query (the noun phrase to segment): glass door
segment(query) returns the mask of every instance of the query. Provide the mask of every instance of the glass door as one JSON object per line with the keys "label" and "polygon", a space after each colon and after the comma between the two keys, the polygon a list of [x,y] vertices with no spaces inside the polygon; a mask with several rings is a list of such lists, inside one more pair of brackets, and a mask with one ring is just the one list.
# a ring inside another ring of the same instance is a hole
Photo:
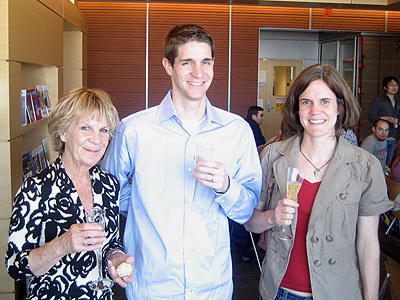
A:
{"label": "glass door", "polygon": [[342,75],[345,79],[348,85],[353,92],[354,96],[357,97],[357,88],[358,72],[357,68],[358,64],[358,48],[359,38],[356,36],[349,37],[340,39],[334,41],[324,42],[321,43],[320,51],[321,55],[320,60],[322,64],[329,64],[335,67]]}

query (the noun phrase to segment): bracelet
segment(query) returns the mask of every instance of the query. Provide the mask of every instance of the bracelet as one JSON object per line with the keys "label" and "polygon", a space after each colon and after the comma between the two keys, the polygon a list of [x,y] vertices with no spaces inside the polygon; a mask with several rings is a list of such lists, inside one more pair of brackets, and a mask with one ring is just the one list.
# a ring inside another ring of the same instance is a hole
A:
{"label": "bracelet", "polygon": [[108,261],[110,257],[114,254],[119,252],[120,253],[125,254],[125,252],[119,249],[111,249],[107,252],[106,257],[106,261]]}

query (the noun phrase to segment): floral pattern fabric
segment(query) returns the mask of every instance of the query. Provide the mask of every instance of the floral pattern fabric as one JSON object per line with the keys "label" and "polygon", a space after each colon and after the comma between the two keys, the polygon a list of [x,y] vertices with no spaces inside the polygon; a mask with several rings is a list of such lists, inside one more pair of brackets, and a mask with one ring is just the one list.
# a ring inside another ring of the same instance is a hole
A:
{"label": "floral pattern fabric", "polygon": [[[112,291],[93,291],[89,288],[88,283],[98,278],[98,268],[94,251],[85,251],[66,255],[45,274],[41,276],[34,276],[29,268],[28,257],[31,250],[40,247],[65,233],[73,224],[86,222],[84,209],[77,192],[71,180],[68,176],[59,157],[53,164],[38,174],[27,179],[20,188],[14,200],[14,205],[11,217],[6,262],[8,272],[16,280],[28,279],[28,299],[112,299]],[[106,239],[103,243],[103,258],[109,249],[114,248],[124,250],[119,238],[119,183],[112,175],[96,167],[92,167],[89,172],[91,178],[94,206],[102,207],[106,212]],[[107,263],[103,261],[103,275],[108,276],[105,267]]]}

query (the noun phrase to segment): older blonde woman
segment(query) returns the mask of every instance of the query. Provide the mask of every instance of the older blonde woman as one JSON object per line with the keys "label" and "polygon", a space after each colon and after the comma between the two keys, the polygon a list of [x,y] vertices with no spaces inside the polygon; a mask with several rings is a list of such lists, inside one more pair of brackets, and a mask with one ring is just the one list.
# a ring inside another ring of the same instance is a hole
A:
{"label": "older blonde woman", "polygon": [[[16,195],[11,218],[6,263],[9,274],[17,280],[29,279],[27,299],[113,299],[111,290],[96,291],[89,288],[89,282],[98,279],[98,270],[94,250],[102,247],[104,255],[110,260],[108,273],[114,281],[124,287],[133,280],[133,276],[121,278],[117,276],[115,267],[124,261],[132,263],[134,258],[124,253],[119,238],[118,198],[119,192],[119,183],[113,176],[95,166],[102,157],[110,140],[117,130],[119,120],[117,112],[106,92],[100,90],[80,88],[71,91],[57,103],[50,117],[48,127],[55,150],[62,154],[49,167],[24,182]],[[105,232],[99,224],[88,224],[84,214],[94,207],[100,207],[106,211]]]}

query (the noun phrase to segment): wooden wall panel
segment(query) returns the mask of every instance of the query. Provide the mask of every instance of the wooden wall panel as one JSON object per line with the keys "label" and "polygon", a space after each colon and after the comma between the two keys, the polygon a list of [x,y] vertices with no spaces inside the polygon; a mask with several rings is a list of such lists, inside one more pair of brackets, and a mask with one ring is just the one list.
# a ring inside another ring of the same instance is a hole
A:
{"label": "wooden wall panel", "polygon": [[207,5],[189,5],[167,4],[150,4],[149,9],[149,106],[157,105],[162,100],[166,93],[171,87],[171,81],[169,77],[166,73],[161,63],[163,57],[164,39],[169,30],[175,25],[188,23],[197,24],[201,26],[208,31],[213,38],[215,45],[215,55],[216,59],[214,69],[214,80],[207,94],[212,104],[226,110],[228,106],[228,67],[229,25],[229,6]]}
{"label": "wooden wall panel", "polygon": [[388,16],[387,31],[390,32],[400,32],[400,12],[398,11],[390,11],[388,12]]}
{"label": "wooden wall panel", "polygon": [[385,32],[385,12],[383,11],[360,10],[338,9],[332,9],[332,15],[328,17],[324,17],[324,9],[312,8],[312,29],[346,30],[361,31],[378,31]]}
{"label": "wooden wall panel", "polygon": [[232,65],[231,88],[231,111],[246,117],[248,107],[257,104],[258,81],[259,29],[263,27],[284,28],[301,28],[308,29],[309,12],[309,8],[293,8],[248,6],[233,6],[232,13]]}
{"label": "wooden wall panel", "polygon": [[86,16],[88,21],[88,34],[87,38],[88,48],[88,56],[87,60],[88,68],[88,86],[94,88],[99,88],[103,89],[110,94],[112,100],[118,111],[121,118],[145,108],[145,60],[146,20],[146,4],[94,2],[79,2],[79,7]]}
{"label": "wooden wall panel", "polygon": [[[88,85],[105,89],[111,96],[119,112],[121,117],[145,108],[146,58],[146,3],[78,2],[79,7],[88,18]],[[162,65],[164,36],[175,24],[194,23],[201,25],[213,36],[216,46],[216,56],[214,80],[207,95],[213,104],[224,109],[228,107],[229,57],[229,5],[172,4],[150,3],[149,10],[149,106],[157,105],[171,87],[171,82]],[[310,23],[310,8],[233,5],[232,10],[231,96],[230,110],[245,117],[248,107],[257,103],[259,28],[280,28],[309,29]],[[385,11],[333,9],[331,17],[324,17],[324,9],[312,8],[310,29],[375,31],[385,31]],[[400,32],[400,12],[388,12],[388,32]]]}

